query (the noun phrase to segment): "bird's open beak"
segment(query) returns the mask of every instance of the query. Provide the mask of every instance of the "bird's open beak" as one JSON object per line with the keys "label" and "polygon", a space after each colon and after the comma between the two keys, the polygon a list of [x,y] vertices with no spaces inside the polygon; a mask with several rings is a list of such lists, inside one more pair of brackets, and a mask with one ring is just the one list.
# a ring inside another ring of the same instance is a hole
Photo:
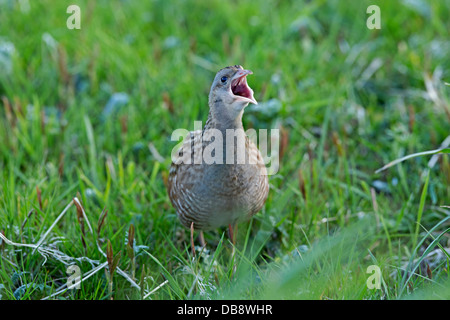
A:
{"label": "bird's open beak", "polygon": [[253,72],[249,70],[238,70],[234,76],[233,77],[231,83],[231,90],[234,95],[239,99],[241,99],[247,102],[250,102],[254,104],[258,104],[253,95],[253,90],[249,87],[247,83],[246,76],[250,74],[253,74]]}

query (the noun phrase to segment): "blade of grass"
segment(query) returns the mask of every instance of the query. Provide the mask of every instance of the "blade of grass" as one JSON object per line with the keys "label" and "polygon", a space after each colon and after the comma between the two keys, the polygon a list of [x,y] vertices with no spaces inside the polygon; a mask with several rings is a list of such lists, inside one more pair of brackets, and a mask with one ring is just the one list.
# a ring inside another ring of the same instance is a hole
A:
{"label": "blade of grass", "polygon": [[430,172],[427,168],[427,174],[424,185],[421,195],[419,206],[419,208],[416,221],[416,226],[413,241],[413,247],[415,247],[417,243],[418,236],[421,222],[427,194],[428,186],[430,176]]}
{"label": "blade of grass", "polygon": [[375,173],[378,173],[387,169],[395,165],[408,159],[426,155],[433,155],[441,153],[450,153],[450,148],[445,148],[441,149],[438,149],[427,151],[411,154],[401,158],[395,160],[390,162],[382,167],[382,168],[376,170]]}
{"label": "blade of grass", "polygon": [[181,299],[186,299],[186,296],[182,290],[179,286],[178,283],[172,275],[167,270],[158,259],[151,254],[147,251],[143,250],[152,260],[156,262],[159,267],[163,270],[163,273],[165,277],[169,282],[170,283],[170,287],[174,290],[175,294]]}

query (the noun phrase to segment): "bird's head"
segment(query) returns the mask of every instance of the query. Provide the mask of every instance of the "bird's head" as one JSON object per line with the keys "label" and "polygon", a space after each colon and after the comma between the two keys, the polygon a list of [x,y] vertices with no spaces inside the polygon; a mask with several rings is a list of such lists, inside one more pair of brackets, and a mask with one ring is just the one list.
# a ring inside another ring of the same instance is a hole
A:
{"label": "bird's head", "polygon": [[237,118],[249,103],[258,104],[253,95],[253,90],[248,86],[246,78],[247,75],[252,74],[252,71],[243,69],[241,65],[235,65],[224,68],[217,72],[217,73],[212,84],[209,96],[209,104],[212,112],[217,115],[233,120]]}

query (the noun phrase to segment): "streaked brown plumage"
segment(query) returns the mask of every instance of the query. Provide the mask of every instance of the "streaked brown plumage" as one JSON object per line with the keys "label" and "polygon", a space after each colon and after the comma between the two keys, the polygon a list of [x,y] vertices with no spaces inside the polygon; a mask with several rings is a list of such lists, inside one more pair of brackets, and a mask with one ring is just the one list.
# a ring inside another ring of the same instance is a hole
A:
{"label": "streaked brown plumage", "polygon": [[[243,136],[244,146],[234,142],[234,148],[227,150],[225,146],[227,129],[233,129],[243,133],[242,116],[245,108],[250,102],[257,104],[253,97],[253,92],[247,85],[246,76],[252,72],[244,69],[240,66],[230,66],[219,71],[216,75],[211,87],[209,98],[209,104],[210,110],[207,121],[202,131],[198,130],[190,133],[186,138],[171,166],[168,181],[168,194],[182,224],[188,228],[192,227],[198,230],[206,230],[228,225],[233,225],[238,221],[248,219],[262,208],[268,196],[269,186],[266,168],[259,150],[253,142]],[[220,132],[223,137],[222,146],[224,147],[222,157],[224,163],[207,163],[202,156],[203,153],[217,156],[216,160],[221,158],[217,150],[211,153],[213,138]],[[245,163],[239,164],[236,153],[243,151],[245,155]],[[227,155],[233,160],[233,164],[227,164]],[[234,158],[230,157],[232,149],[234,153]],[[190,164],[186,163],[191,160]]]}

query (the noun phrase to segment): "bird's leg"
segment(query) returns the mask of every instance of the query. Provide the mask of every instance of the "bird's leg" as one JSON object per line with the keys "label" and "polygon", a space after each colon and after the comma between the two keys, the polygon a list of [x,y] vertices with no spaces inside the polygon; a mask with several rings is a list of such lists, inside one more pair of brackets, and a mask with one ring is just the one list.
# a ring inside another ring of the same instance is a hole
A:
{"label": "bird's leg", "polygon": [[237,223],[233,223],[235,224],[229,224],[228,229],[229,233],[229,237],[234,247],[236,241]]}
{"label": "bird's leg", "polygon": [[191,223],[190,232],[191,248],[192,252],[192,256],[195,257],[195,253],[194,238],[194,222]]}
{"label": "bird's leg", "polygon": [[206,243],[204,238],[204,234],[203,231],[200,231],[199,238],[200,243],[203,248],[206,247]]}

